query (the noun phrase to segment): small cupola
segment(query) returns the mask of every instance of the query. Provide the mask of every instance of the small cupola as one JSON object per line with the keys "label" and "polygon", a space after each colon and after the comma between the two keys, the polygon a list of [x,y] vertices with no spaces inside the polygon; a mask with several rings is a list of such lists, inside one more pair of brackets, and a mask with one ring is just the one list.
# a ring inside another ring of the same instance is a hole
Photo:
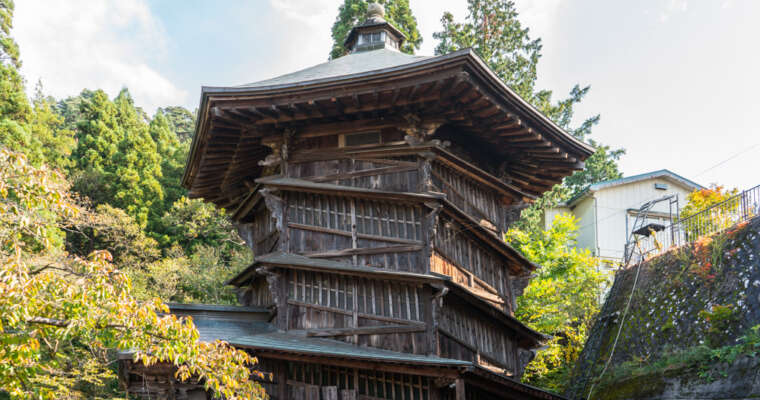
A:
{"label": "small cupola", "polygon": [[364,22],[352,28],[347,37],[344,44],[350,53],[373,50],[384,48],[395,50],[399,50],[403,42],[407,38],[404,34],[384,19],[385,13],[384,7],[377,3],[370,3],[368,7],[367,18]]}

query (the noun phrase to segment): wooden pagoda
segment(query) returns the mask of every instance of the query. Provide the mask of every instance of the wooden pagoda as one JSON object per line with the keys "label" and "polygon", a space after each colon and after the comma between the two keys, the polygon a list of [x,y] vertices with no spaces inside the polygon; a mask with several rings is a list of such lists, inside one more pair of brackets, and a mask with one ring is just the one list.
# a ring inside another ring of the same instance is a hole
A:
{"label": "wooden pagoda", "polygon": [[[183,182],[193,197],[200,197],[228,210],[255,256],[255,263],[228,282],[238,288],[241,307],[175,305],[172,312],[193,316],[204,340],[223,339],[260,357],[259,369],[273,374],[275,380],[263,383],[272,399],[551,399],[557,396],[520,383],[518,379],[545,337],[514,319],[515,302],[537,267],[504,242],[501,235],[527,204],[569,174],[582,168],[592,149],[569,135],[513,92],[469,49],[435,57],[412,56],[397,51],[405,36],[383,19],[382,8],[372,5],[369,18],[348,35],[349,55],[277,78],[234,87],[203,87],[197,126]],[[121,377],[131,393],[174,398],[207,398],[196,386],[172,382],[171,375],[154,367],[144,368],[127,358],[122,361]]]}

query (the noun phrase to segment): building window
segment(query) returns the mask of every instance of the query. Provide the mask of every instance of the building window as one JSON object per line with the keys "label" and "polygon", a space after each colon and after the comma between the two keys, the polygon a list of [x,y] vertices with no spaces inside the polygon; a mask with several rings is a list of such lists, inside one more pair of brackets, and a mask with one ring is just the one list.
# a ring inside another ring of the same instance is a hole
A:
{"label": "building window", "polygon": [[658,190],[666,190],[668,189],[668,185],[664,183],[655,183],[654,186],[655,189]]}
{"label": "building window", "polygon": [[373,32],[369,33],[361,34],[359,38],[359,44],[369,44],[380,43],[385,40],[385,32]]}
{"label": "building window", "polygon": [[339,143],[339,147],[348,147],[370,145],[377,144],[381,144],[381,137],[380,132],[362,132],[364,133],[345,134],[340,136]]}

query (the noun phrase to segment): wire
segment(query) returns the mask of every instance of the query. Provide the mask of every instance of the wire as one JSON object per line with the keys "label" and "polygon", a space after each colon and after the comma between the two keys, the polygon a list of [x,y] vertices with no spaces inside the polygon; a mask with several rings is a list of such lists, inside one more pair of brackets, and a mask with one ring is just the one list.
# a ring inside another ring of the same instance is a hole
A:
{"label": "wire", "polygon": [[[629,297],[626,304],[618,329],[610,354],[599,377],[599,382],[603,378],[612,360],[626,318],[637,284],[642,264],[644,260],[643,253],[637,240],[636,245],[641,257],[637,265],[637,268],[634,280]],[[588,394],[587,400],[590,400],[594,389],[597,383],[593,383]]]}
{"label": "wire", "polygon": [[759,146],[760,146],[760,143],[756,143],[756,144],[749,147],[737,153],[722,161],[703,171],[696,175],[694,176],[696,177],[700,176],[724,164],[733,159],[750,151]]}

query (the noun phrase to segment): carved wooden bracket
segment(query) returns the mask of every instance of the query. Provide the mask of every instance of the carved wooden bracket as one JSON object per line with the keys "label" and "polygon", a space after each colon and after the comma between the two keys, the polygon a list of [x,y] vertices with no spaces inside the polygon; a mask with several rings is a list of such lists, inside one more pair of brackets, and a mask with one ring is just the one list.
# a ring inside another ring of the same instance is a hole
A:
{"label": "carved wooden bracket", "polygon": [[[399,128],[407,134],[404,139],[410,146],[417,146],[426,143],[428,137],[435,133],[435,132],[443,123],[443,121],[425,121],[415,114],[410,113],[404,115],[403,118],[407,121],[408,125]],[[440,145],[440,141],[438,141],[437,145]]]}

